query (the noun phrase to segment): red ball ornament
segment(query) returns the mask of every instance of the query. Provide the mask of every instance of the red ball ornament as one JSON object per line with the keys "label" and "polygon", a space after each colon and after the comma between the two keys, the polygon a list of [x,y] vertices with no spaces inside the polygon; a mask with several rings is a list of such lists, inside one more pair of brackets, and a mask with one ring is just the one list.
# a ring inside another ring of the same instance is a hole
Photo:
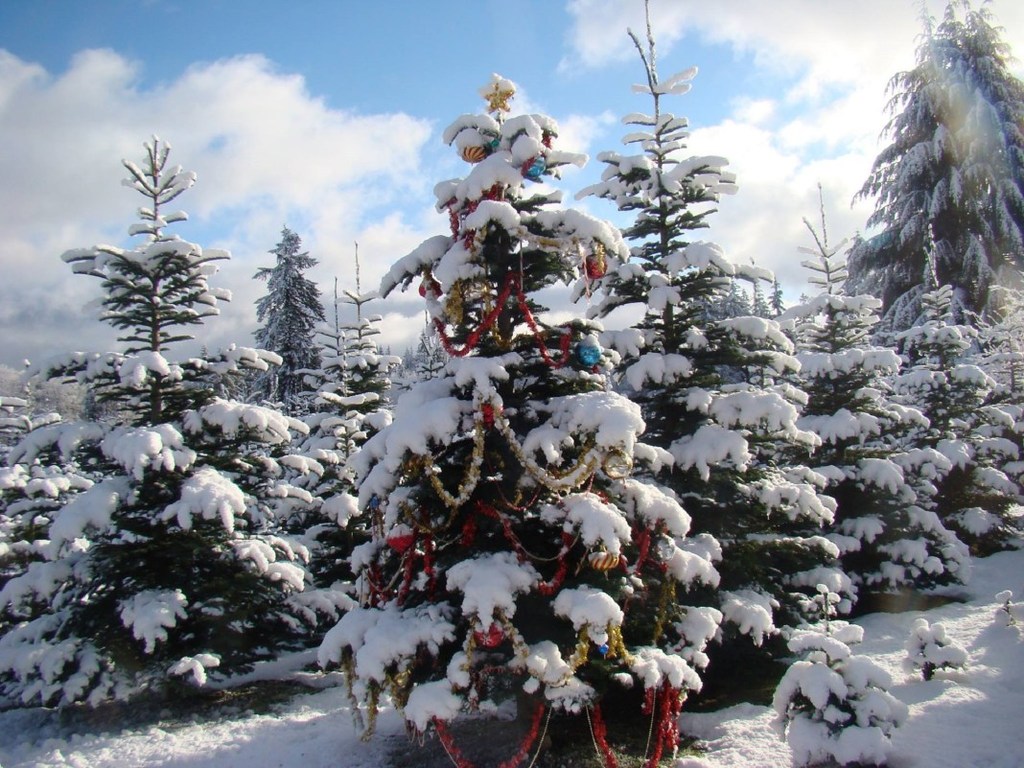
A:
{"label": "red ball ornament", "polygon": [[481,408],[481,413],[483,424],[488,428],[492,428],[495,423],[495,410],[494,406],[488,403],[484,403]]}
{"label": "red ball ornament", "polygon": [[426,279],[426,278],[420,282],[418,290],[421,297],[426,297],[428,293],[434,296],[440,295],[440,286],[438,282],[432,278]]}
{"label": "red ball ornament", "polygon": [[491,624],[487,631],[483,632],[478,630],[474,632],[474,639],[477,645],[486,648],[493,649],[502,643],[505,637],[503,627],[496,622]]}
{"label": "red ball ornament", "polygon": [[395,527],[386,540],[389,547],[397,553],[402,554],[408,551],[415,543],[415,533],[405,525]]}
{"label": "red ball ornament", "polygon": [[585,262],[585,266],[587,277],[592,280],[603,277],[607,271],[607,265],[604,257],[594,254],[586,257]]}

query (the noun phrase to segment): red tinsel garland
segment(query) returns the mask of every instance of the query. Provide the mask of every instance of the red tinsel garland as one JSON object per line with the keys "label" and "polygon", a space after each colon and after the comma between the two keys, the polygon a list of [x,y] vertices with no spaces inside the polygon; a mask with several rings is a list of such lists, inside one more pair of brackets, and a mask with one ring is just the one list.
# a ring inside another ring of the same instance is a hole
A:
{"label": "red tinsel garland", "polygon": [[411,586],[415,570],[414,566],[416,550],[414,546],[408,549],[404,555],[402,584],[399,589],[397,600],[399,605],[403,605],[411,590]]}
{"label": "red tinsel garland", "polygon": [[552,358],[548,349],[544,343],[540,330],[528,304],[520,282],[516,286],[516,293],[519,306],[529,327],[538,343],[540,353],[545,362],[552,368],[564,367],[569,361],[570,356],[571,334],[568,330],[563,334],[559,345],[562,358],[559,362]]}
{"label": "red tinsel garland", "polygon": [[559,343],[560,359],[555,359],[544,342],[542,332],[529,306],[521,285],[521,275],[510,273],[505,279],[494,306],[477,328],[470,332],[462,348],[456,348],[452,340],[447,334],[444,321],[439,318],[433,320],[444,350],[453,357],[464,357],[477,347],[481,338],[494,324],[503,311],[510,295],[514,291],[525,320],[536,340],[542,358],[551,368],[561,368],[568,364],[571,356],[571,348],[572,335],[570,330],[566,329],[561,336]]}
{"label": "red tinsel garland", "polygon": [[[539,703],[532,717],[530,728],[518,750],[507,760],[499,764],[497,768],[517,768],[528,755],[538,736],[545,707]],[[433,718],[432,722],[445,749],[458,768],[474,768],[473,764],[465,757],[457,746],[445,722],[437,718]]]}
{"label": "red tinsel garland", "polygon": [[379,564],[372,564],[365,573],[365,577],[369,587],[369,594],[368,599],[369,605],[374,606],[380,605],[386,602],[390,599],[390,593],[382,583]]}
{"label": "red tinsel garland", "polygon": [[596,743],[605,761],[607,768],[619,768],[616,759],[607,741],[606,727],[601,713],[600,706],[595,703],[593,710],[592,732]]}
{"label": "red tinsel garland", "polygon": [[475,516],[469,516],[463,525],[460,543],[465,547],[470,547],[474,544],[477,527],[477,522]]}
{"label": "red tinsel garland", "polygon": [[[567,555],[576,539],[571,533],[562,531],[562,546],[557,556],[558,566],[551,581],[538,584],[538,591],[541,595],[550,596],[560,589],[567,575],[569,565]],[[505,538],[512,546],[521,562],[532,558],[512,529],[512,521],[506,516],[501,514],[496,508],[479,500],[476,504],[477,512],[497,520],[501,525]],[[468,535],[470,545],[476,532],[476,521],[467,521],[463,528],[463,542],[465,545]]]}
{"label": "red tinsel garland", "polygon": [[[666,680],[657,692],[660,706],[659,716],[655,728],[656,736],[653,753],[644,768],[656,768],[666,746],[674,750],[678,744],[678,722],[683,702],[683,698],[678,690],[673,687]],[[653,707],[655,689],[648,689]]]}
{"label": "red tinsel garland", "polygon": [[494,307],[487,315],[476,329],[470,333],[462,349],[456,349],[453,345],[451,340],[446,334],[444,322],[438,318],[434,318],[434,324],[438,331],[439,337],[446,352],[453,357],[463,357],[476,348],[482,335],[490,329],[499,317],[513,289],[516,279],[515,275],[510,273],[505,280]]}
{"label": "red tinsel garland", "polygon": [[423,559],[423,563],[424,571],[428,578],[427,589],[429,598],[433,599],[435,594],[436,580],[435,570],[433,564],[434,541],[432,536],[428,534],[424,536]]}
{"label": "red tinsel garland", "polygon": [[560,589],[568,573],[569,562],[567,556],[575,537],[564,531],[562,535],[563,546],[559,553],[559,565],[551,581],[540,583],[537,588],[539,593],[544,596],[551,596]]}
{"label": "red tinsel garland", "polygon": [[646,561],[650,549],[651,537],[650,531],[643,527],[635,536],[637,543],[638,551],[636,563],[634,567],[634,572],[638,574]]}

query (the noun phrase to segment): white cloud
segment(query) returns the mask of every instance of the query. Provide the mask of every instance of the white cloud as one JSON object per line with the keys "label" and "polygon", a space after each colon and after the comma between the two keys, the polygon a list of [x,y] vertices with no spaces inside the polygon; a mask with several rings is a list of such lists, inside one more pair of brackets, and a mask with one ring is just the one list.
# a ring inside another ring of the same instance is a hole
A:
{"label": "white cloud", "polygon": [[[717,125],[695,125],[688,149],[696,154],[725,155],[738,178],[739,194],[723,200],[705,236],[722,244],[737,260],[753,260],[776,271],[792,297],[804,289],[806,277],[796,253],[797,246],[809,244],[803,218],[818,222],[818,183],[823,186],[827,221],[834,243],[863,229],[872,207],[870,199],[851,205],[879,150],[879,136],[887,119],[885,111],[887,82],[896,72],[912,67],[921,27],[920,3],[888,0],[861,0],[855,3],[825,3],[815,0],[734,0],[717,3],[680,3],[673,0],[652,0],[652,20],[660,64],[673,59],[665,54],[693,38],[752,58],[762,82],[777,82],[779,92],[772,97],[740,93],[731,102],[732,115]],[[573,52],[563,60],[563,68],[595,68],[633,58],[640,75],[636,52],[625,33],[627,27],[644,34],[643,3],[614,0],[570,0],[568,8],[574,22],[570,38]],[[1004,30],[1003,39],[1016,51],[1024,51],[1024,4],[1013,0],[993,0],[988,7]],[[942,0],[927,0],[928,11],[939,17],[946,3]],[[685,102],[669,109],[686,115]],[[1019,61],[1015,72],[1024,73]]]}
{"label": "white cloud", "polygon": [[198,173],[199,183],[179,199],[192,220],[175,228],[184,237],[208,247],[227,247],[234,257],[215,280],[235,293],[235,301],[207,328],[212,338],[251,344],[253,301],[266,287],[250,278],[257,267],[267,265],[283,224],[298,232],[324,275],[354,282],[350,245],[367,232],[363,285],[375,285],[394,258],[404,254],[422,222],[407,223],[392,217],[384,229],[376,220],[379,209],[412,199],[429,199],[420,158],[433,126],[400,113],[365,115],[333,109],[307,91],[302,77],[280,73],[262,56],[246,56],[193,66],[176,79],[153,88],[140,87],[138,66],[110,50],[89,50],[74,56],[66,72],[56,76],[0,50],[0,135],[4,135],[4,151],[0,155],[0,178],[17,181],[0,185],[0,259],[8,279],[0,284],[0,321],[5,329],[0,362],[13,363],[75,348],[108,348],[111,334],[98,324],[77,318],[83,302],[98,295],[98,282],[72,275],[58,257],[66,249],[101,242],[129,243],[126,233],[141,199],[120,184],[125,174],[120,159],[142,160],[142,143],[155,133],[172,144],[171,161]]}

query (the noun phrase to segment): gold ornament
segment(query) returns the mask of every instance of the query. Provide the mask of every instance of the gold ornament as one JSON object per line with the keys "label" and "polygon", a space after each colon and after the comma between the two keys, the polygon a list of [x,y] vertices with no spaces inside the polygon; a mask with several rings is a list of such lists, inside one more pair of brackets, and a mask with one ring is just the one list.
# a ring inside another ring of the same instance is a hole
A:
{"label": "gold ornament", "polygon": [[623,479],[629,476],[633,466],[632,460],[625,452],[620,449],[614,449],[605,456],[602,467],[605,474],[612,479]]}
{"label": "gold ornament", "polygon": [[515,89],[509,81],[504,81],[496,78],[490,87],[482,94],[488,103],[488,111],[493,113],[509,111],[509,102],[515,93]]}
{"label": "gold ornament", "polygon": [[595,570],[602,572],[607,572],[617,567],[620,561],[620,555],[604,551],[592,552],[588,557],[588,564]]}

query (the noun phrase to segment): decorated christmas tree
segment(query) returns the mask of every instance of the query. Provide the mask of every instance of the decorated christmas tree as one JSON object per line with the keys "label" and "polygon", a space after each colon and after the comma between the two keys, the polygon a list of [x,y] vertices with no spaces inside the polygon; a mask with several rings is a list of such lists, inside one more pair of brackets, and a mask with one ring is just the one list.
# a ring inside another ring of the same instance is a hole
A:
{"label": "decorated christmas tree", "polygon": [[460,766],[471,759],[452,737],[451,723],[460,713],[491,710],[512,699],[529,725],[523,742],[503,764],[516,765],[526,756],[553,713],[586,716],[599,749],[613,763],[607,734],[612,713],[600,707],[605,697],[630,689],[652,720],[648,765],[676,748],[677,716],[686,692],[698,687],[704,647],[716,628],[705,613],[679,611],[677,599],[692,584],[718,580],[706,546],[687,540],[690,518],[671,494],[631,476],[634,464],[663,455],[637,440],[644,427],[637,406],[609,389],[610,353],[598,345],[599,324],[581,319],[553,326],[534,296],[549,285],[590,281],[626,255],[616,228],[558,203],[560,194],[543,183],[568,163],[581,164],[585,158],[556,149],[558,125],[543,114],[509,115],[513,83],[495,75],[482,91],[489,113],[462,115],[445,130],[444,138],[471,167],[466,176],[436,186],[437,207],[449,215],[451,233],[430,238],[393,267],[382,283],[383,295],[417,280],[437,335],[451,357],[444,371],[410,389],[397,403],[392,424],[370,439],[356,457],[360,509],[372,522],[373,538],[353,553],[362,605],[346,614],[320,646],[321,664],[342,666],[354,695],[373,715],[382,696],[388,695],[417,732],[435,730]]}

